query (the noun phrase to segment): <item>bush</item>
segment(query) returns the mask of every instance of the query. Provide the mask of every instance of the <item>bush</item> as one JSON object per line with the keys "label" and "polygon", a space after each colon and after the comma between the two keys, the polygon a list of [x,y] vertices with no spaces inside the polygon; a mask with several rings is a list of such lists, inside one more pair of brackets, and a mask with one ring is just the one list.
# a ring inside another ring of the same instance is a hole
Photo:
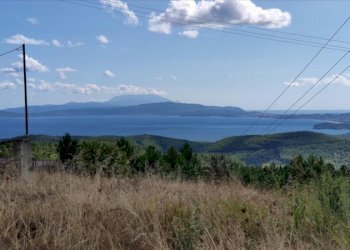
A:
{"label": "bush", "polygon": [[109,177],[121,174],[122,175],[129,175],[131,171],[128,160],[125,153],[119,149],[117,145],[109,143],[104,143],[94,141],[90,142],[84,142],[81,146],[79,155],[77,159],[77,163],[79,164],[81,169],[88,175],[94,175],[98,173],[105,176],[109,176]]}

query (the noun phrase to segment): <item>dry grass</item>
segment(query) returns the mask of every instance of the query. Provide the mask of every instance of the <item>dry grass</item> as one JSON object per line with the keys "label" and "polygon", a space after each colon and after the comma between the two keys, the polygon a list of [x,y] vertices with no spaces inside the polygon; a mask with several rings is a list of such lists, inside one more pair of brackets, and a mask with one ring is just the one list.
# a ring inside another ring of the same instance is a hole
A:
{"label": "dry grass", "polygon": [[221,183],[187,182],[161,180],[155,177],[120,179],[88,178],[65,174],[33,173],[31,181],[9,178],[0,181],[0,249],[250,249],[254,248],[265,249],[303,249],[319,247],[327,248],[332,247],[334,243],[318,239],[300,239],[293,232],[293,221],[289,208],[288,197],[284,198],[280,194],[268,192],[263,193],[243,186],[238,182]]}

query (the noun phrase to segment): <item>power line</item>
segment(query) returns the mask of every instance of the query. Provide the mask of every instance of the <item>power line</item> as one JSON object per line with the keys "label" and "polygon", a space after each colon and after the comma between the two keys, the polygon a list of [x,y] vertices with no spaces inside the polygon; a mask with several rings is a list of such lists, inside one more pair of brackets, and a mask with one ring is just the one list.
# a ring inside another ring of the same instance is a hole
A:
{"label": "power line", "polygon": [[[250,37],[267,40],[292,44],[311,47],[316,47],[320,48],[323,44],[321,43],[292,38],[285,37],[266,34],[260,33],[244,30],[232,28],[231,29],[244,33],[231,32],[213,28],[205,27],[197,27],[201,29],[213,30],[225,33],[229,33],[235,35]],[[280,33],[302,37],[315,39],[322,40],[327,40],[327,39],[318,37],[299,34],[287,32],[266,29],[258,27],[251,26],[246,24],[236,24],[228,22],[223,22],[218,20],[200,17],[187,15],[180,13],[174,12],[174,14],[182,16],[189,17],[197,19],[210,21],[214,23],[225,25],[234,26],[242,26],[250,28],[255,29],[261,30],[265,32],[271,32]],[[48,2],[53,2],[58,1],[76,5],[98,9],[105,10],[105,6],[100,4],[84,0],[69,1],[63,0],[52,0]],[[330,44],[325,49],[329,49],[341,51],[346,51],[350,48],[342,46]],[[181,25],[187,25],[188,23],[181,22],[177,19],[167,17],[166,22]],[[138,8],[157,11],[162,13],[162,10],[136,5],[128,3],[129,6],[133,6]],[[149,19],[149,12],[133,10],[133,12],[144,14],[148,16],[135,15],[141,18]],[[346,41],[333,40],[333,42],[349,44],[350,42]],[[117,9],[117,11],[123,13],[123,8],[113,7],[113,9]],[[204,23],[191,21],[190,22],[195,25],[201,25]],[[42,1],[40,0],[26,0],[29,1]],[[78,2],[88,3],[89,5],[80,3]],[[112,3],[112,0],[106,0]],[[95,6],[91,6],[92,3]]]}
{"label": "power line", "polygon": [[[210,21],[216,23],[232,26],[236,26],[245,27],[266,32],[271,32],[283,34],[296,36],[315,39],[319,40],[323,40],[325,41],[329,39],[308,35],[294,33],[270,29],[267,29],[250,25],[241,23],[234,23],[221,21],[210,18],[206,18],[197,16],[189,15],[178,12],[171,12],[179,16],[188,17],[206,21]],[[128,2],[128,6],[132,6],[132,7],[150,10],[152,11],[163,12],[163,11],[158,9],[146,7],[129,3]],[[333,42],[341,43],[345,43],[349,44],[350,42],[349,41],[333,40]],[[80,0],[80,1],[92,3],[86,0]],[[108,0],[106,1],[113,2],[112,0]]]}
{"label": "power line", "polygon": [[336,31],[328,40],[324,45],[308,63],[302,69],[293,80],[293,81],[289,83],[289,84],[268,107],[263,113],[259,115],[249,127],[244,131],[242,135],[244,135],[261,119],[273,106],[286,92],[293,84],[303,73],[314,61],[320,54],[330,42],[339,32],[345,25],[350,19],[350,17],[348,17]]}
{"label": "power line", "polygon": [[279,115],[277,119],[275,119],[273,123],[268,126],[262,133],[263,134],[267,133],[271,128],[275,126],[275,124],[279,122],[280,119],[284,119],[282,118],[296,105],[311,91],[330,73],[336,66],[337,65],[350,53],[350,51],[349,51],[343,55],[328,71],[311,86],[305,93],[301,95],[298,100],[293,103],[283,114]]}
{"label": "power line", "polygon": [[11,53],[15,51],[20,51],[22,49],[21,45],[20,47],[13,49],[9,51],[5,52],[1,54],[0,53],[0,57],[3,56],[4,56]]}
{"label": "power line", "polygon": [[[276,39],[289,40],[295,42],[308,43],[318,45],[324,45],[321,43],[292,38],[284,37],[273,35],[266,34],[234,28],[230,29],[236,31],[255,35],[253,37],[257,38],[256,35],[263,36],[270,38]],[[184,17],[194,18],[200,20],[209,21],[214,23],[212,25],[218,24],[222,25],[235,26],[235,27],[240,26],[245,26],[247,27],[265,31],[269,31],[269,30],[242,24],[233,24],[229,22],[223,22],[218,20],[189,15],[181,13],[175,12],[171,12],[176,15]],[[162,10],[136,5],[128,3],[128,6],[136,7],[137,8],[160,12],[162,12]],[[179,22],[178,18],[171,18],[167,17],[165,21],[170,23]],[[190,21],[189,20],[190,24],[199,25],[198,29],[202,29],[204,27],[199,27],[204,23],[197,21]],[[76,0],[78,1],[90,4],[101,6],[103,6],[98,3],[94,3],[86,0]],[[342,46],[334,45],[328,45],[331,47],[348,50],[350,48]],[[134,12],[149,15],[150,13],[142,11],[133,10]],[[188,23],[184,22],[182,23],[176,23],[181,25],[185,25]],[[107,0],[108,2],[113,3],[113,0]],[[338,41],[344,43],[350,43],[345,41]],[[326,40],[328,39],[318,38],[317,39]],[[115,8],[122,10],[117,7],[112,7]],[[172,19],[174,21],[168,21]],[[217,31],[219,29],[214,29]],[[263,37],[259,38],[264,39]],[[149,16],[146,17],[149,18]],[[241,35],[247,35],[243,34]]]}
{"label": "power line", "polygon": [[[267,29],[246,24],[226,22],[210,18],[207,18],[196,16],[185,14],[179,12],[173,11],[172,14],[173,14],[184,17],[194,18],[199,20],[208,21],[219,24],[231,26],[236,26],[249,28],[266,32],[271,32],[283,34],[296,36],[315,39],[319,40],[323,40],[325,41],[329,39],[313,36],[300,34],[289,32],[279,31],[277,30]],[[282,37],[253,32],[244,30],[237,29],[233,29],[242,32],[244,32],[262,35],[265,36],[270,36],[278,38],[295,40],[296,41],[301,41],[306,42],[303,40],[290,38],[286,37]],[[137,5],[128,2],[128,6],[147,10],[154,11],[162,13],[164,11],[163,10]],[[75,0],[78,1],[83,2],[91,4],[97,4],[99,3],[89,1],[87,0]],[[333,40],[333,42],[341,43],[350,44],[350,42],[348,41]],[[111,0],[105,0],[111,3],[115,1]]]}
{"label": "power line", "polygon": [[280,126],[289,119],[291,118],[299,111],[314,99],[327,88],[337,79],[345,73],[350,67],[350,66],[348,66],[340,73],[336,76],[321,89],[317,92],[303,104],[291,114],[285,117],[280,124],[278,124],[274,127],[268,131],[267,132],[267,133],[271,133],[272,132]]}
{"label": "power line", "polygon": [[[278,42],[298,45],[310,47],[319,48],[323,47],[321,43],[317,43],[308,41],[300,40],[300,42],[288,41],[292,39],[280,37],[279,39],[268,37],[261,37],[262,34],[253,35],[236,32],[232,32],[232,31],[213,28],[207,27],[200,27],[200,29],[215,31],[228,34],[255,38],[260,39],[273,41]],[[56,0],[63,2],[74,5],[77,5],[90,8],[101,10],[105,10],[105,7],[99,4],[98,6],[94,5],[91,5],[79,2],[75,2],[67,0]],[[340,51],[347,52],[350,48],[339,46],[326,44],[328,45],[323,48]],[[188,24],[188,23],[181,22],[177,19],[167,18],[166,22],[170,23],[184,26]],[[151,14],[147,12],[135,11],[133,12],[145,14],[148,16],[144,16],[139,14],[135,15],[140,18],[149,19],[149,14]],[[113,7],[117,12],[123,13],[123,10],[121,8]],[[196,25],[200,25],[201,23],[191,21],[192,24]],[[266,33],[265,36],[269,36]],[[245,31],[239,31],[242,32],[247,32]]]}

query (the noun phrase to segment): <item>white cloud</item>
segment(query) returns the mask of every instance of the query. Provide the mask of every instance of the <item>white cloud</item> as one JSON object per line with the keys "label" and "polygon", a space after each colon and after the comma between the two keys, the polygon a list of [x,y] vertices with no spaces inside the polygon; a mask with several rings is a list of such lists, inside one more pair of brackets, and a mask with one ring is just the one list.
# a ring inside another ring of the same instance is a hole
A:
{"label": "white cloud", "polygon": [[59,40],[55,39],[53,40],[52,41],[52,45],[58,48],[61,47],[63,47],[63,45]]}
{"label": "white cloud", "polygon": [[24,83],[22,79],[16,78],[15,80],[18,85],[23,85]]}
{"label": "white cloud", "polygon": [[155,78],[157,79],[155,80],[162,81],[163,79],[163,77],[159,76]]}
{"label": "white cloud", "polygon": [[290,83],[292,87],[301,87],[309,85],[313,85],[320,79],[316,77],[300,77],[302,78],[298,78],[300,79],[296,81],[291,84],[291,82],[284,82],[285,85],[290,85]]}
{"label": "white cloud", "polygon": [[44,40],[36,39],[25,37],[25,36],[21,34],[16,34],[18,35],[15,35],[6,39],[5,38],[6,43],[10,44],[21,45],[19,44],[36,45],[50,45]]}
{"label": "white cloud", "polygon": [[59,75],[60,79],[66,79],[67,77],[67,73],[77,72],[75,71],[77,70],[69,67],[64,67],[66,68],[57,68],[56,71]]}
{"label": "white cloud", "polygon": [[133,95],[148,94],[160,95],[162,96],[166,94],[164,91],[155,89],[153,88],[145,88],[137,86],[131,85],[120,85],[114,88],[112,86],[111,90],[112,90],[114,94],[118,94],[122,95],[129,94]]}
{"label": "white cloud", "polygon": [[85,44],[81,42],[77,42],[67,41],[67,47],[72,48],[80,47],[84,45]]}
{"label": "white cloud", "polygon": [[[348,75],[344,74],[344,75],[339,76],[336,79],[337,75],[333,75],[325,78],[320,81],[319,82],[320,78],[316,77],[302,77],[298,80],[291,84],[293,85],[290,86],[295,87],[302,87],[314,85],[316,84],[323,85],[327,84],[335,78],[336,78],[333,82],[333,84],[337,84],[350,87],[350,75]],[[288,85],[292,82],[285,82],[282,84]]]}
{"label": "white cloud", "polygon": [[75,48],[83,46],[85,44],[82,42],[73,42],[69,40],[65,42],[64,41],[62,42],[57,39],[53,39],[51,42],[52,45],[58,48],[65,47],[71,48]]}
{"label": "white cloud", "polygon": [[16,85],[12,82],[7,81],[3,82],[0,82],[0,90],[11,89],[15,89],[16,87]]}
{"label": "white cloud", "polygon": [[271,28],[279,28],[288,26],[291,21],[291,17],[290,13],[281,11],[282,10],[276,8],[264,9],[255,5],[251,0],[202,0],[197,2],[194,0],[171,0],[167,9],[162,13],[157,15],[153,13],[151,15],[148,24],[149,31],[167,34],[171,34],[173,23],[179,23],[179,26],[185,26],[184,31],[179,34],[192,38],[198,37],[198,32],[193,32],[202,27],[209,27],[224,28],[229,26],[229,24],[243,24],[256,25]]}
{"label": "white cloud", "polygon": [[19,75],[15,68],[11,67],[6,67],[8,68],[4,68],[0,69],[0,73],[1,71],[2,73],[10,75],[14,77],[18,77]]}
{"label": "white cloud", "polygon": [[126,19],[127,24],[136,25],[138,25],[139,21],[137,17],[134,12],[129,9],[127,3],[124,2],[120,0],[100,0],[100,1],[105,7],[111,11],[118,10],[116,11],[121,12],[126,16],[127,20]]}
{"label": "white cloud", "polygon": [[[41,73],[50,71],[49,70],[48,67],[42,64],[37,60],[33,58],[26,55],[26,66],[28,71],[35,72],[41,72]],[[19,61],[12,64],[12,68],[17,72],[22,70],[23,68],[23,66],[22,61]],[[22,59],[23,59],[23,56],[21,55],[18,56]]]}
{"label": "white cloud", "polygon": [[100,93],[118,95],[122,95],[129,94],[133,95],[146,94],[165,95],[164,91],[151,88],[145,88],[133,85],[126,85],[108,86],[93,84],[77,85],[79,84],[56,82],[52,83],[45,81],[41,81],[36,84],[33,81],[31,84],[31,88],[40,91],[53,92],[58,91],[66,93],[85,94],[96,94]]}
{"label": "white cloud", "polygon": [[112,78],[116,77],[115,73],[113,73],[113,72],[109,70],[105,70],[104,75],[104,76]]}
{"label": "white cloud", "polygon": [[66,83],[58,82],[52,83],[45,81],[40,81],[40,83],[38,84],[32,84],[33,88],[40,91],[51,92],[59,91],[67,93],[84,94],[86,94],[99,93],[101,89],[98,85],[94,84],[87,84],[82,86],[80,85],[70,83]]}
{"label": "white cloud", "polygon": [[37,18],[33,17],[29,17],[28,16],[27,21],[35,25],[38,24],[39,24],[39,22]]}
{"label": "white cloud", "polygon": [[177,80],[177,77],[174,75],[173,75],[169,77],[171,78],[171,79],[175,81]]}
{"label": "white cloud", "polygon": [[179,32],[179,35],[181,35],[191,39],[197,38],[199,34],[198,30],[185,30],[181,32]]}
{"label": "white cloud", "polygon": [[158,16],[153,13],[152,13],[149,20],[148,25],[148,29],[153,32],[165,34],[171,34],[171,25],[169,22],[165,22],[164,19],[165,19],[165,15],[164,13]]}
{"label": "white cloud", "polygon": [[105,36],[101,34],[102,35],[97,36],[96,38],[100,43],[105,45],[109,43],[110,42],[108,38]]}

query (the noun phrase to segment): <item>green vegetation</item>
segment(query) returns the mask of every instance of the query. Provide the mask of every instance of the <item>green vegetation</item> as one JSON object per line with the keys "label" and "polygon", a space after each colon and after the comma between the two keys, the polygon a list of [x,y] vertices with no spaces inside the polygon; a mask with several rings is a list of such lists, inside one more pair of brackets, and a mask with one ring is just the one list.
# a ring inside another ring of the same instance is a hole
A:
{"label": "green vegetation", "polygon": [[[84,248],[150,249],[155,247],[161,249],[257,249],[289,248],[294,249],[350,249],[350,169],[347,165],[337,166],[321,157],[298,155],[285,164],[269,163],[257,166],[248,165],[227,149],[233,148],[245,154],[260,152],[266,148],[300,146],[300,140],[327,143],[344,143],[343,139],[315,134],[296,133],[289,135],[289,143],[280,139],[288,136],[283,134],[264,137],[229,138],[213,144],[195,143],[171,139],[176,144],[165,149],[158,145],[165,145],[166,138],[146,136],[134,138],[72,138],[68,133],[60,138],[33,141],[34,156],[44,159],[60,160],[66,172],[49,174],[43,173],[33,174],[33,181],[23,183],[17,180],[3,181],[0,177],[0,188],[4,196],[0,198],[3,205],[0,227],[7,234],[0,234],[0,243],[9,248],[30,246],[37,249],[46,248],[67,248],[78,243]],[[198,153],[199,149],[207,148],[205,153]],[[228,151],[219,154],[219,149]],[[8,197],[18,197],[13,201]],[[147,146],[146,141],[154,142]]]}
{"label": "green vegetation", "polygon": [[10,145],[8,144],[0,144],[0,158],[8,158],[12,156],[11,149],[10,150]]}
{"label": "green vegetation", "polygon": [[[301,136],[305,140],[312,140],[316,142],[313,134],[295,133],[288,143],[280,139],[281,135],[274,135],[266,137],[253,137],[229,138],[206,146],[210,153],[196,153],[192,147],[203,147],[203,144],[191,144],[185,141],[176,142],[176,147],[170,146],[167,150],[153,145],[143,146],[138,137],[139,145],[130,139],[124,138],[113,139],[109,138],[99,139],[83,139],[79,142],[68,134],[59,139],[57,146],[50,142],[34,142],[33,152],[36,157],[42,157],[46,159],[59,159],[68,169],[89,175],[94,175],[98,173],[105,176],[128,176],[150,174],[154,174],[169,178],[193,179],[199,180],[239,178],[243,183],[259,187],[269,188],[282,187],[291,183],[301,183],[320,178],[323,174],[348,176],[349,172],[345,165],[338,166],[320,157],[314,157],[315,154],[308,153],[294,157],[299,152],[295,149],[286,149],[286,145],[299,145]],[[252,154],[259,155],[277,144],[284,153],[288,150],[291,158],[289,162],[283,164],[276,162],[268,163],[254,167],[240,160],[237,154],[245,155]],[[339,148],[345,140],[332,138],[332,142],[328,136],[317,135],[319,142],[327,143],[340,142]],[[156,142],[157,137],[142,137],[149,141]],[[235,148],[239,152],[228,154],[228,148]],[[218,153],[219,146],[226,154]],[[164,138],[160,137],[160,144],[164,143]],[[180,148],[179,142],[184,142]],[[295,153],[292,158],[291,151]],[[246,149],[242,154],[241,149]]]}
{"label": "green vegetation", "polygon": [[[350,140],[345,136],[332,136],[310,132],[297,132],[293,133],[285,133],[270,135],[258,136],[231,137],[219,141],[210,143],[204,142],[195,142],[158,136],[144,135],[134,136],[123,138],[127,141],[136,149],[136,153],[143,150],[149,145],[153,145],[159,150],[164,153],[171,147],[178,150],[186,143],[190,145],[194,153],[199,154],[201,157],[207,154],[225,154],[228,158],[243,162],[249,165],[259,166],[270,163],[283,164],[288,164],[295,156],[300,155],[306,158],[310,156],[315,155],[322,157],[325,161],[331,163],[337,168],[343,165],[350,165]],[[36,149],[40,150],[41,146],[45,145],[46,148],[45,153],[50,155],[50,159],[55,159],[59,158],[55,149],[60,137],[38,136],[32,136],[32,140],[34,147],[35,160],[44,160],[49,159],[44,155],[36,151]],[[102,137],[73,137],[81,142],[87,142],[96,141],[100,143],[107,143],[116,144],[122,137],[104,136]],[[42,145],[35,148],[36,144]]]}

